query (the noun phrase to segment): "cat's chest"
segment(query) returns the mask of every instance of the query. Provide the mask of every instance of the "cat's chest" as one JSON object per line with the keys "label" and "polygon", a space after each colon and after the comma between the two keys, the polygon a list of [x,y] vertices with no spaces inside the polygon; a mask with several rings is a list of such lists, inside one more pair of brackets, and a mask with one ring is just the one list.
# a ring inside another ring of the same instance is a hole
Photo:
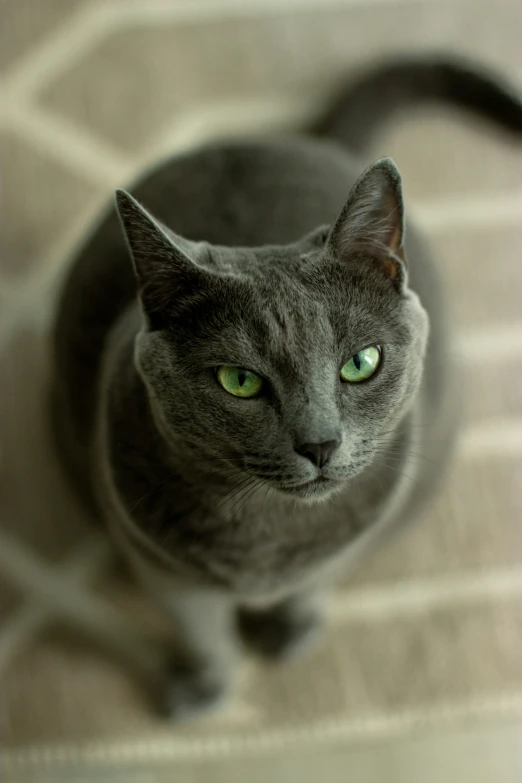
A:
{"label": "cat's chest", "polygon": [[179,502],[180,494],[163,494],[163,502],[156,501],[154,513],[144,516],[142,507],[142,529],[172,564],[172,570],[185,573],[200,582],[252,596],[273,594],[284,591],[308,579],[339,556],[360,530],[360,524],[343,498],[339,497],[335,504],[322,504],[315,507],[273,503],[269,508],[252,506],[245,507],[235,514],[225,515],[217,508],[213,510],[190,510],[188,502],[180,511]]}
{"label": "cat's chest", "polygon": [[139,462],[129,457],[135,452],[124,448],[112,462],[112,482],[120,501],[117,505],[123,513],[119,521],[133,540],[132,545],[137,555],[190,582],[224,588],[238,593],[254,595],[272,593],[292,588],[338,559],[362,530],[374,521],[374,507],[368,514],[358,501],[362,495],[361,487],[344,492],[325,502],[312,505],[298,504],[271,491],[224,502],[229,495],[222,489],[214,494],[208,483],[196,486],[185,482],[179,475],[166,469],[158,473],[157,463]]}

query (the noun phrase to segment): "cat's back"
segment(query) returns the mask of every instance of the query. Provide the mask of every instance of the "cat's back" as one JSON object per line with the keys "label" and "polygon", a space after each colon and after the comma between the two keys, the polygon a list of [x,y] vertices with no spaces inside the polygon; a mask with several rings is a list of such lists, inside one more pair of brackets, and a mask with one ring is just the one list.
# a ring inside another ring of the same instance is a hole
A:
{"label": "cat's back", "polygon": [[[181,235],[193,240],[204,240],[212,244],[253,246],[291,242],[319,224],[331,222],[342,206],[352,185],[363,168],[341,148],[326,142],[302,139],[266,142],[234,142],[210,144],[162,162],[138,178],[128,189],[158,219]],[[59,306],[57,344],[73,323],[87,319],[88,334],[92,336],[94,328],[111,320],[134,298],[136,288],[130,260],[115,207],[112,203],[72,259]],[[95,313],[95,324],[90,320]]]}

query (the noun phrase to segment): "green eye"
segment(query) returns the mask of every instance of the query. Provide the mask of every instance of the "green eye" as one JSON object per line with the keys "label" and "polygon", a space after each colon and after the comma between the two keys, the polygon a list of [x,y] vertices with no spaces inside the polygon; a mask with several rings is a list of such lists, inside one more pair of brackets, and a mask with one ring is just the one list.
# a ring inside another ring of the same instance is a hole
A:
{"label": "green eye", "polygon": [[217,378],[222,387],[229,393],[237,397],[250,398],[254,397],[259,394],[263,384],[262,378],[250,371],[240,367],[224,365],[218,368],[217,373]]}
{"label": "green eye", "polygon": [[360,382],[367,379],[373,375],[379,366],[381,359],[381,352],[379,346],[371,346],[360,351],[350,358],[341,369],[340,374],[342,380],[347,382],[354,383]]}

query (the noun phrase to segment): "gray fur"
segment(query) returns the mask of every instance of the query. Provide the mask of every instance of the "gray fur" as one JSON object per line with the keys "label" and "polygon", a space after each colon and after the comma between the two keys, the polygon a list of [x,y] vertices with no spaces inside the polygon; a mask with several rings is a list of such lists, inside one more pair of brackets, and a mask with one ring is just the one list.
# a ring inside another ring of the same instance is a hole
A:
{"label": "gray fur", "polygon": [[[172,715],[179,718],[210,704],[227,691],[237,654],[236,619],[245,640],[266,655],[284,657],[319,623],[317,598],[366,542],[408,517],[434,487],[453,439],[451,372],[440,291],[430,255],[409,226],[404,242],[404,212],[399,173],[391,160],[380,160],[361,175],[361,164],[346,151],[321,140],[291,139],[211,144],[166,161],[117,196],[118,217],[111,207],[76,256],[62,294],[56,329],[56,365],[53,407],[59,450],[77,488],[97,518],[104,520],[144,583],[166,605],[174,618],[172,664],[163,702]],[[264,392],[255,399],[231,397],[216,381],[215,367],[232,363],[251,369],[266,379]],[[383,361],[375,376],[360,384],[340,383],[339,368],[357,351],[373,343],[382,346]],[[337,441],[327,464],[321,469],[299,452],[300,445]]]}

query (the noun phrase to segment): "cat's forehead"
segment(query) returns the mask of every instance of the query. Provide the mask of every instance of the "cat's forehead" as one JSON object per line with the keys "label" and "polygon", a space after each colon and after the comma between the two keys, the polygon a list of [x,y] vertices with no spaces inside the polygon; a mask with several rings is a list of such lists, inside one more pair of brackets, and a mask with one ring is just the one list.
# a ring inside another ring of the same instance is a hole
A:
{"label": "cat's forehead", "polygon": [[223,282],[223,286],[212,295],[212,302],[206,301],[204,308],[206,313],[212,311],[212,326],[210,333],[207,327],[201,335],[204,342],[244,362],[253,361],[264,366],[266,361],[272,366],[279,364],[288,366],[294,362],[306,364],[307,358],[318,352],[330,351],[335,341],[335,336],[325,299],[315,286],[307,284],[297,273],[300,259],[296,253],[282,255],[266,250],[262,262],[258,253],[255,258],[243,255],[244,265],[236,264],[237,275]]}
{"label": "cat's forehead", "polygon": [[[243,320],[240,329],[235,328],[236,336],[246,348],[245,360],[250,356],[259,369],[271,375],[275,372],[286,379],[293,378],[299,382],[308,376],[313,367],[326,361],[336,353],[336,334],[325,307],[320,301],[314,301],[301,295],[298,300],[290,290],[279,291],[269,299],[261,298],[251,312],[251,316]],[[232,337],[231,346],[236,341]]]}
{"label": "cat's forehead", "polygon": [[207,296],[203,310],[212,313],[212,318],[205,317],[203,338],[237,350],[238,354],[264,355],[274,361],[291,356],[303,357],[331,353],[352,339],[356,343],[365,336],[373,336],[375,328],[385,321],[391,300],[397,298],[386,281],[376,279],[369,270],[351,269],[325,260],[320,250],[304,252],[297,246],[284,248],[238,249],[221,251],[218,264],[232,274]]}
{"label": "cat's forehead", "polygon": [[309,279],[304,272],[306,263],[298,254],[280,256],[274,255],[268,256],[251,273],[245,276],[251,296],[251,300],[256,313],[272,326],[275,332],[280,332],[289,337],[294,333],[298,335],[311,324],[319,323],[327,318],[328,298],[324,284],[322,288]]}
{"label": "cat's forehead", "polygon": [[400,299],[382,274],[377,274],[370,264],[350,267],[325,260],[319,251],[309,253],[268,251],[263,256],[258,255],[250,267],[244,266],[242,276],[246,283],[253,309],[264,316],[276,329],[301,332],[311,325],[317,325],[329,321],[337,322],[346,318],[367,320],[375,315],[380,317],[395,312]]}

